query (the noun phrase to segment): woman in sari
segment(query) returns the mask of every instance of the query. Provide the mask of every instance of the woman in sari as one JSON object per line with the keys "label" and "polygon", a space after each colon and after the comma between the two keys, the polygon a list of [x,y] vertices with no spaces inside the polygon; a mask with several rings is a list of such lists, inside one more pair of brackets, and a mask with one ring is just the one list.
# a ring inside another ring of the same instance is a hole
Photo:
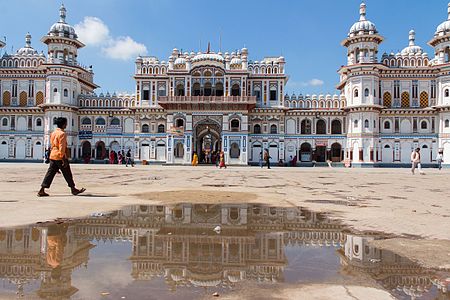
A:
{"label": "woman in sari", "polygon": [[198,164],[198,157],[197,153],[194,153],[192,161],[192,166],[197,166]]}
{"label": "woman in sari", "polygon": [[225,163],[224,154],[223,150],[220,154],[220,162],[219,167],[220,169],[224,168],[226,169],[227,167]]}

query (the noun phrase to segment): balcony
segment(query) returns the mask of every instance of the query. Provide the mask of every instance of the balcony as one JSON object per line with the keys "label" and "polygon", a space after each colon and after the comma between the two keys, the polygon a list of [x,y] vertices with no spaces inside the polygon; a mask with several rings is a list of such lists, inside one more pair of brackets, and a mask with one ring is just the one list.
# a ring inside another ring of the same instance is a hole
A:
{"label": "balcony", "polygon": [[115,125],[111,125],[106,127],[106,133],[109,134],[121,134],[122,132],[122,126]]}
{"label": "balcony", "polygon": [[225,108],[229,109],[233,108],[237,109],[241,109],[244,107],[249,110],[254,108],[256,105],[256,96],[162,96],[158,98],[158,104],[166,109],[190,109],[201,110],[218,109]]}

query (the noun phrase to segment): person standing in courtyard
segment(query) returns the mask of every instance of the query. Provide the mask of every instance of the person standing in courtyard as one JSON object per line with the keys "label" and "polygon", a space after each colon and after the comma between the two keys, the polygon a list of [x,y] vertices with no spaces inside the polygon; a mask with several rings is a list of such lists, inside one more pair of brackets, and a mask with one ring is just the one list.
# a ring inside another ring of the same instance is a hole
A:
{"label": "person standing in courtyard", "polygon": [[412,166],[411,171],[414,176],[415,172],[415,169],[418,168],[420,174],[423,175],[424,175],[424,173],[421,168],[421,167],[420,148],[416,148],[411,154],[411,158]]}
{"label": "person standing in courtyard", "polygon": [[268,149],[266,149],[264,155],[264,161],[266,162],[268,170],[269,168],[270,170],[270,159],[271,157],[269,153]]}
{"label": "person standing in courtyard", "polygon": [[192,162],[192,166],[197,166],[198,164],[198,157],[197,153],[194,153],[193,156]]}
{"label": "person standing in courtyard", "polygon": [[223,150],[220,154],[220,162],[219,167],[220,169],[224,168],[226,169],[227,167],[225,163],[224,154]]}
{"label": "person standing in courtyard", "polygon": [[131,157],[131,149],[128,149],[126,156],[126,167],[128,167],[128,164],[131,164],[132,167],[134,167],[134,162]]}
{"label": "person standing in courtyard", "polygon": [[264,152],[260,151],[259,158],[259,164],[260,168],[263,168],[263,153]]}
{"label": "person standing in courtyard", "polygon": [[77,189],[75,185],[67,156],[67,137],[64,131],[67,125],[67,118],[60,117],[55,120],[55,124],[57,125],[57,129],[51,134],[50,138],[51,146],[50,161],[48,170],[41,185],[41,189],[39,191],[37,195],[40,197],[50,196],[45,191],[45,189],[50,187],[55,176],[59,171],[61,171],[67,183],[70,188],[73,195],[77,195],[83,193],[86,189]]}
{"label": "person standing in courtyard", "polygon": [[443,151],[441,150],[440,149],[437,155],[436,160],[438,165],[438,169],[440,170],[442,169],[443,155]]}

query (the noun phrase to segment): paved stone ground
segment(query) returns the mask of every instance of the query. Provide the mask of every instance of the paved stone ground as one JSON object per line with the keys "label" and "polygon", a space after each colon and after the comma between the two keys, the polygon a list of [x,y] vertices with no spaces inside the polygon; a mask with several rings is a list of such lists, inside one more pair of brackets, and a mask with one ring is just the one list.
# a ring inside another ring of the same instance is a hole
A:
{"label": "paved stone ground", "polygon": [[[412,175],[408,169],[280,168],[275,167],[270,170],[253,167],[231,167],[221,170],[211,166],[138,166],[134,168],[116,165],[71,165],[78,186],[88,188],[84,196],[71,196],[62,176],[58,174],[47,198],[37,198],[36,193],[47,168],[45,164],[3,163],[0,167],[2,178],[0,182],[0,226],[14,226],[63,217],[78,217],[95,212],[116,209],[130,204],[155,203],[174,204],[180,202],[256,202],[279,206],[300,206],[319,211],[331,212],[329,214],[360,231],[379,231],[409,238],[405,245],[405,239],[398,243],[390,242],[386,249],[396,251],[414,244],[415,251],[408,256],[430,266],[450,266],[450,245],[445,252],[450,239],[450,170],[425,169],[426,175]],[[426,262],[427,251],[435,251],[436,245],[440,245],[441,254]]]}

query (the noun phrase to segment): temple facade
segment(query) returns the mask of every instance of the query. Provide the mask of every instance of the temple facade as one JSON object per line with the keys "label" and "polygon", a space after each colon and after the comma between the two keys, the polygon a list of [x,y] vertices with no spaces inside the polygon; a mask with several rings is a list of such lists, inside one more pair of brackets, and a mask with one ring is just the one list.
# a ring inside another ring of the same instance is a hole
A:
{"label": "temple facade", "polygon": [[[399,166],[410,163],[411,150],[420,147],[422,164],[434,165],[438,151],[444,151],[444,164],[450,165],[450,39],[450,5],[448,11],[448,19],[438,26],[429,43],[435,52],[429,56],[415,41],[415,32],[411,29],[403,50],[398,53],[378,53],[384,38],[373,23],[367,19],[365,3],[360,6],[360,18],[351,27],[341,45],[348,50],[346,64],[339,69],[338,95],[288,95],[285,90],[288,77],[285,71],[286,59],[280,56],[252,60],[248,48],[230,52],[213,51],[187,52],[173,49],[166,61],[152,56],[139,56],[135,61],[135,92],[130,94],[96,94],[93,70],[78,63],[78,49],[83,47],[73,27],[66,22],[66,8],[60,7],[60,18],[41,40],[48,48],[47,54],[39,53],[32,47],[30,34],[26,34],[25,45],[13,54],[4,53],[0,60],[0,160],[42,160],[44,150],[48,145],[54,117],[65,116],[69,121],[68,129],[70,154],[72,159],[88,162],[106,160],[112,151],[132,150],[136,161],[175,164],[190,164],[194,152],[198,154],[201,161],[208,162],[210,154],[223,151],[227,164],[245,165],[258,163],[261,153],[267,149],[275,163],[281,160],[287,162],[296,157],[299,165],[309,165],[313,162],[345,162],[354,166]],[[0,42],[1,49],[6,43]]]}

